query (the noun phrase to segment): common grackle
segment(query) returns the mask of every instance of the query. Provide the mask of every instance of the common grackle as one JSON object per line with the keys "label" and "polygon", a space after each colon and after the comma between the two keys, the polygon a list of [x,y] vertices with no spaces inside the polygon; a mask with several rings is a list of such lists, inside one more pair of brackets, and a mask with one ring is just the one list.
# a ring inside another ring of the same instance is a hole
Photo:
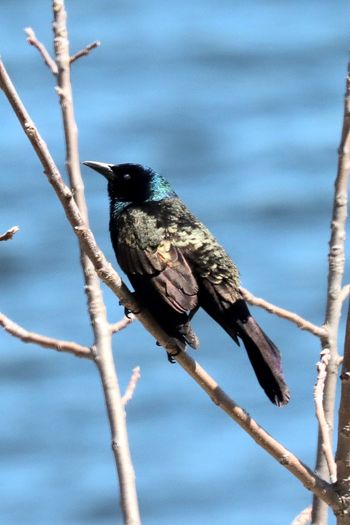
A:
{"label": "common grackle", "polygon": [[83,163],[101,174],[108,180],[108,190],[110,201],[110,232],[113,247],[119,264],[128,277],[142,303],[146,306],[169,336],[176,339],[182,349],[187,345],[197,349],[199,341],[190,324],[191,319],[200,306],[239,344],[238,338],[242,340],[258,380],[269,399],[278,406],[285,405],[289,399],[289,392],[283,376],[280,353],[274,344],[262,330],[251,315],[239,289],[239,273],[231,259],[210,232],[188,209],[175,193],[166,179],[149,168],[136,164],[111,164],[88,161]]}

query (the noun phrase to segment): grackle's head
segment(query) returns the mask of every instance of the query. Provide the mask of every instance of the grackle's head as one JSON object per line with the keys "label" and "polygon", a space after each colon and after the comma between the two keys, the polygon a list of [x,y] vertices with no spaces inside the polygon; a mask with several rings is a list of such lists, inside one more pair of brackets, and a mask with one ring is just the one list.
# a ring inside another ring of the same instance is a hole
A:
{"label": "grackle's head", "polygon": [[147,201],[158,201],[175,195],[170,185],[165,179],[150,168],[145,167],[139,164],[126,163],[122,164],[111,164],[92,161],[85,161],[83,164],[93,169],[104,176],[108,181],[108,192],[111,199],[122,202],[139,203]]}

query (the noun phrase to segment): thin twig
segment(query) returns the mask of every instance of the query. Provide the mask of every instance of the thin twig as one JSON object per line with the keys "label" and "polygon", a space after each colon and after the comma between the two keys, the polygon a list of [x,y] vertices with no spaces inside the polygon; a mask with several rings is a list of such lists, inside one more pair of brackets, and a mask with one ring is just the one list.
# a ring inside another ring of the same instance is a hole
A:
{"label": "thin twig", "polygon": [[23,29],[27,35],[27,42],[38,50],[42,57],[45,63],[49,68],[54,75],[58,75],[58,70],[57,65],[54,59],[53,59],[43,43],[38,40],[33,29],[29,27]]}
{"label": "thin twig", "polygon": [[6,241],[12,239],[15,234],[19,231],[19,227],[18,226],[14,226],[4,233],[0,235],[0,241]]}
{"label": "thin twig", "polygon": [[323,406],[324,386],[327,373],[326,372],[330,357],[329,350],[323,350],[321,353],[320,359],[317,365],[317,381],[314,388],[314,397],[316,417],[317,417],[322,438],[322,447],[327,463],[331,482],[335,484],[337,476],[337,471],[329,435],[329,430],[325,415]]}
{"label": "thin twig", "polygon": [[248,303],[262,308],[269,312],[269,313],[274,314],[284,319],[288,320],[297,325],[300,329],[308,331],[314,335],[318,337],[322,338],[327,336],[327,331],[326,327],[322,326],[318,326],[310,322],[298,315],[285,309],[278,307],[273,304],[268,302],[264,299],[255,297],[252,293],[245,289],[241,287],[240,289],[244,298]]}
{"label": "thin twig", "polygon": [[101,45],[100,41],[96,41],[94,42],[89,44],[84,48],[79,51],[70,57],[70,64],[71,64],[80,58],[87,55],[94,49],[100,46]]}
{"label": "thin twig", "polygon": [[311,523],[311,517],[312,507],[310,506],[306,508],[297,516],[296,517],[291,524],[292,525],[309,525],[307,524]]}
{"label": "thin twig", "polygon": [[110,329],[112,333],[113,334],[118,332],[124,329],[132,323],[135,319],[135,318],[134,314],[128,314],[130,315],[126,316],[122,319],[110,325]]}
{"label": "thin twig", "polygon": [[[333,209],[331,223],[331,235],[329,243],[327,299],[325,321],[325,325],[328,329],[328,336],[322,339],[322,349],[329,349],[330,356],[325,383],[323,401],[325,416],[328,425],[331,445],[332,447],[335,410],[335,404],[339,365],[338,338],[339,324],[343,302],[342,289],[345,261],[345,228],[347,216],[348,188],[350,157],[350,62],[349,60],[344,105],[343,124],[338,154],[338,161],[337,174],[334,187]],[[316,465],[316,471],[327,480],[328,470],[327,462],[323,452],[323,441],[321,429],[319,429]],[[312,517],[312,523],[327,525],[327,508],[323,502],[314,497]],[[338,483],[342,482],[338,472]]]}
{"label": "thin twig", "polygon": [[[61,176],[47,148],[22,103],[11,81],[1,60],[0,61],[0,82],[4,92],[15,112],[17,117],[39,158],[49,181],[53,187],[62,205],[73,230],[80,239],[81,245],[93,263],[96,271],[105,284],[117,295],[123,305],[132,311],[137,312],[136,316],[144,326],[169,353],[179,349],[174,341],[170,339],[147,310],[142,310],[135,298],[109,263],[97,245],[92,233],[86,226],[69,189],[65,185]],[[181,352],[174,358],[193,378],[217,405],[233,419],[262,447],[294,475],[310,490],[316,494],[334,509],[338,509],[339,499],[331,484],[327,483],[314,472],[307,467],[294,455],[284,447],[269,434],[226,394],[206,371],[187,354]]]}
{"label": "thin twig", "polygon": [[[140,525],[140,518],[134,471],[129,447],[124,406],[121,396],[112,350],[112,337],[106,311],[99,279],[92,263],[81,245],[81,265],[83,270],[89,313],[95,339],[94,346],[95,360],[99,371],[107,409],[111,433],[111,443],[119,479],[121,506],[125,524]],[[53,22],[55,55],[58,71],[57,84],[63,119],[67,154],[66,165],[74,198],[83,221],[88,227],[88,211],[84,193],[84,186],[80,171],[80,166],[77,129],[73,106],[73,98],[70,75],[70,59],[65,6],[63,0],[53,0],[54,24]]]}
{"label": "thin twig", "polygon": [[122,397],[122,402],[125,407],[127,404],[132,398],[138,382],[141,376],[140,369],[139,365],[132,370],[132,374],[125,392],[123,396]]}
{"label": "thin twig", "polygon": [[47,348],[53,349],[60,352],[67,352],[79,357],[87,358],[91,359],[93,357],[89,348],[70,341],[61,340],[49,337],[33,332],[28,331],[14,322],[2,313],[0,313],[0,324],[4,329],[5,331],[26,343],[32,343]]}

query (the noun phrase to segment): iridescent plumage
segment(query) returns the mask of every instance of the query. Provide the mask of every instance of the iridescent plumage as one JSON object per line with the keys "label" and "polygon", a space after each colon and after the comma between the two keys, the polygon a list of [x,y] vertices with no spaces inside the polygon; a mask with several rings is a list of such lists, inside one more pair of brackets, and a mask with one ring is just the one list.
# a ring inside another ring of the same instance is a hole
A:
{"label": "iridescent plumage", "polygon": [[240,293],[238,270],[224,249],[204,225],[195,217],[178,197],[166,179],[152,170],[136,164],[125,164],[115,165],[92,162],[85,162],[88,166],[103,174],[108,180],[108,191],[110,198],[110,231],[112,243],[119,264],[130,280],[140,301],[149,309],[169,336],[175,338],[184,350],[187,344],[194,348],[198,347],[199,341],[190,324],[191,319],[200,306],[225,329],[237,344],[242,339],[258,380],[270,400],[277,405],[285,405],[289,399],[289,392],[283,376],[280,353],[274,344],[264,333],[251,315]]}

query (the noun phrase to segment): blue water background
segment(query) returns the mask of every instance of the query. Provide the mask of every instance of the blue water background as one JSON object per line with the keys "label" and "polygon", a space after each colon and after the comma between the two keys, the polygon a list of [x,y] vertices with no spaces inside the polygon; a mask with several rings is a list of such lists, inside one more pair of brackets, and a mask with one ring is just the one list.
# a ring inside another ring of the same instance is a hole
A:
{"label": "blue water background", "polygon": [[[72,53],[98,38],[103,46],[73,66],[75,105],[82,159],[116,162],[140,162],[155,168],[170,179],[177,191],[223,243],[241,270],[242,282],[250,290],[319,324],[324,318],[329,228],[350,33],[348,2],[221,0],[163,2],[155,0],[67,2]],[[126,413],[144,525],[228,525],[288,525],[310,501],[310,494],[207,398],[179,366],[169,366],[164,354],[138,323],[114,338],[114,348],[122,389],[127,385],[132,368],[140,364],[142,377]],[[0,522],[4,525],[108,525],[121,522],[108,425],[98,376],[92,363],[24,344],[1,331],[0,402]],[[21,229],[13,241],[1,244],[1,310],[27,329],[89,345],[92,339],[86,310],[76,242],[42,168],[3,95],[0,99],[1,216],[0,231],[18,223]],[[282,320],[254,308],[254,314],[283,352],[285,373],[292,392],[291,404],[280,411],[270,404],[255,381],[244,351],[237,349],[223,331],[201,312],[193,323],[202,341],[198,361],[216,378],[223,388],[271,433],[311,467],[314,463],[316,431],[312,394],[319,348],[317,339]],[[53,79],[35,50],[26,44],[22,28],[30,25],[51,49],[50,1],[0,0],[0,51],[20,94],[60,168],[64,170],[63,134]],[[115,261],[107,232],[108,212],[105,180],[83,168],[92,229],[109,260]],[[115,297],[103,286],[111,322],[120,319],[123,313]]]}

